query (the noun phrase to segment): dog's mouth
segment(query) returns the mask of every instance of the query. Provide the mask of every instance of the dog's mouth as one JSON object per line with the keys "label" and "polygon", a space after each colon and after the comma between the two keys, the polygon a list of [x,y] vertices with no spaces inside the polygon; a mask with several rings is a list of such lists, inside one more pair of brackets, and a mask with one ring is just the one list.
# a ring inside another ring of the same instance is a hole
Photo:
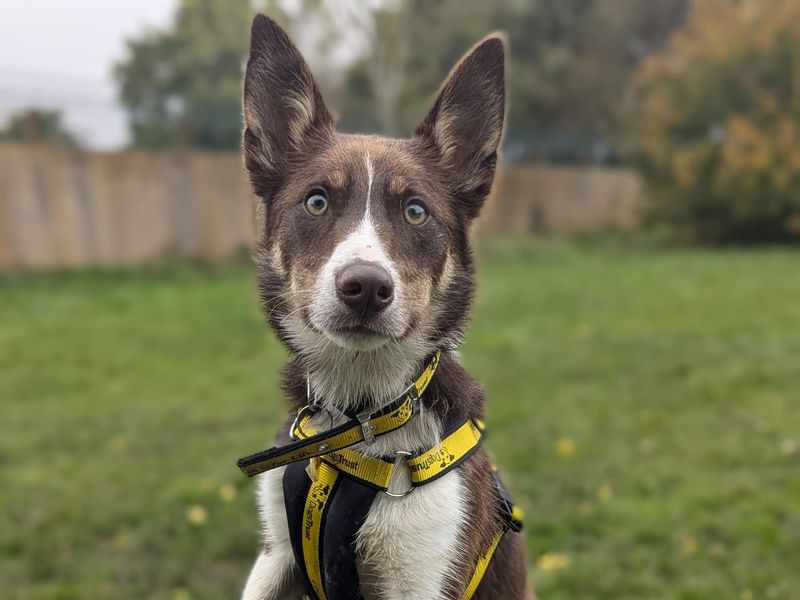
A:
{"label": "dog's mouth", "polygon": [[333,328],[331,332],[341,335],[345,335],[355,337],[363,337],[378,336],[387,337],[387,334],[374,328],[364,325],[355,325],[353,326],[348,326]]}
{"label": "dog's mouth", "polygon": [[353,325],[339,325],[331,328],[327,328],[324,334],[331,339],[338,345],[347,348],[362,350],[376,349],[384,345],[393,339],[393,336],[380,328],[361,324]]}
{"label": "dog's mouth", "polygon": [[320,315],[308,307],[292,315],[301,322],[295,327],[301,329],[305,328],[345,349],[362,351],[377,349],[391,342],[404,338],[409,333],[409,326],[382,318],[363,320],[337,312]]}

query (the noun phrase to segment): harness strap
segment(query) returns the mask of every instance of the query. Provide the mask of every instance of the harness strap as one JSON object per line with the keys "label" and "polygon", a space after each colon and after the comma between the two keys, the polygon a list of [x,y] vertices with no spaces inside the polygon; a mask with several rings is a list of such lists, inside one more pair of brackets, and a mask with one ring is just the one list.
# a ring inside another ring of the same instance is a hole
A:
{"label": "harness strap", "polygon": [[[406,464],[410,472],[412,486],[417,487],[432,482],[460,464],[470,456],[481,444],[485,427],[482,421],[469,419],[451,430],[440,443],[426,451],[408,458]],[[343,449],[320,456],[320,461],[368,485],[383,491],[388,490],[396,465],[395,460],[369,456],[349,449]],[[308,427],[302,429],[298,427],[293,433],[302,440],[306,435],[313,434],[314,430]]]}
{"label": "harness strap", "polygon": [[432,482],[460,464],[470,456],[478,448],[481,443],[485,426],[483,422],[477,419],[469,419],[450,433],[436,446],[425,452],[408,459],[407,463],[411,474],[412,483],[417,486]]}
{"label": "harness strap", "polygon": [[496,488],[499,494],[500,506],[500,515],[501,519],[507,528],[517,532],[521,531],[523,527],[523,512],[520,506],[514,504],[513,500],[507,488],[501,478],[496,464],[491,465]]}
{"label": "harness strap", "polygon": [[[284,491],[290,536],[297,563],[306,582],[308,594],[316,600],[361,600],[356,557],[356,539],[378,491],[354,478],[346,476],[324,462],[319,465],[315,482],[311,482],[306,471],[307,462],[290,464],[284,476]],[[478,557],[471,577],[460,600],[471,600],[482,582],[501,542],[508,531],[519,531],[523,524],[517,519],[521,514],[511,501],[500,480],[496,475],[497,494],[500,501],[497,527],[488,545]]]}
{"label": "harness strap", "polygon": [[322,550],[323,532],[328,509],[331,503],[329,501],[334,494],[339,480],[339,472],[327,466],[321,466],[318,471],[317,481],[312,482],[305,501],[304,518],[302,525],[302,544],[306,573],[311,584],[316,594],[320,600],[327,600],[323,583],[321,558],[323,554]]}
{"label": "harness strap", "polygon": [[508,529],[502,524],[495,533],[489,545],[481,555],[479,556],[476,567],[470,580],[460,600],[470,600],[476,592],[486,573],[496,550]]}
{"label": "harness strap", "polygon": [[322,552],[323,574],[323,584],[329,600],[356,600],[361,598],[358,572],[357,547],[357,535],[364,522],[376,496],[377,491],[351,478],[342,476],[327,514]]}
{"label": "harness strap", "polygon": [[283,480],[285,502],[290,538],[296,561],[306,585],[306,593],[316,600],[361,600],[357,569],[356,548],[356,536],[364,522],[378,490],[343,475],[328,465],[320,464],[316,474],[316,480],[313,484],[306,471],[308,461],[290,464],[287,468]]}
{"label": "harness strap", "polygon": [[[408,422],[414,414],[415,402],[421,397],[431,380],[439,364],[441,352],[436,351],[422,373],[403,395],[382,408],[368,414],[361,415],[327,431],[313,435],[283,446],[271,448],[240,459],[237,463],[240,469],[248,476],[253,476],[275,468],[343,449],[364,441],[371,443],[375,438],[400,428]],[[297,425],[301,430],[308,425],[312,415],[305,415]]]}
{"label": "harness strap", "polygon": [[500,503],[499,524],[488,546],[479,557],[473,574],[460,600],[470,600],[476,592],[486,573],[497,548],[508,531],[520,532],[523,526],[523,514],[521,508],[514,504],[512,499],[500,476],[496,465],[492,464],[492,472]]}
{"label": "harness strap", "polygon": [[305,470],[305,464],[300,462],[288,465],[284,473],[283,480],[284,501],[287,519],[290,540],[293,548],[297,564],[305,582],[310,581],[307,571],[302,549],[302,536],[304,531],[306,499],[312,482]]}

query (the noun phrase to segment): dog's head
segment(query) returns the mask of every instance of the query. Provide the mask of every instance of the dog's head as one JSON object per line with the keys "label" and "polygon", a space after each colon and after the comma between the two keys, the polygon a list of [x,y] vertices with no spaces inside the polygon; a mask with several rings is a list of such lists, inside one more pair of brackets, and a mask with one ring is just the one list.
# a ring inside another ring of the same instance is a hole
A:
{"label": "dog's head", "polygon": [[472,49],[456,66],[441,89],[432,108],[410,140],[335,133],[333,121],[307,65],[284,31],[266,16],[255,17],[244,89],[244,148],[247,169],[255,191],[262,201],[257,256],[262,300],[272,327],[293,352],[313,366],[333,356],[346,362],[348,352],[358,355],[399,352],[418,360],[437,348],[454,346],[461,337],[473,295],[473,272],[469,231],[491,187],[504,118],[504,43],[499,36],[489,36]]}

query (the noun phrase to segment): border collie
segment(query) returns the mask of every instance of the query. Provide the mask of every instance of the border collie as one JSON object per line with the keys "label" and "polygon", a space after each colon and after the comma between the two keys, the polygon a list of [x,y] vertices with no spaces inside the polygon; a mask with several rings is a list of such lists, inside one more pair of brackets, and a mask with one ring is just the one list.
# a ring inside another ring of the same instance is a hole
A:
{"label": "border collie", "polygon": [[[247,172],[259,201],[256,257],[260,297],[269,323],[292,357],[283,370],[283,388],[292,405],[287,424],[276,438],[279,445],[291,444],[300,411],[317,432],[329,430],[364,412],[376,411],[404,394],[435,355],[438,365],[408,422],[394,431],[352,446],[350,450],[366,457],[407,457],[440,446],[450,424],[484,419],[484,392],[461,364],[456,350],[463,338],[474,294],[474,269],[470,240],[473,224],[491,188],[505,114],[505,43],[502,35],[492,34],[475,45],[451,71],[428,113],[409,140],[336,133],[334,122],[306,62],[281,27],[261,14],[254,19],[244,86],[244,153]],[[411,493],[375,493],[349,544],[343,546],[340,569],[357,575],[357,598],[419,600],[471,598],[513,600],[533,597],[527,586],[523,539],[517,531],[508,531],[496,545],[476,591],[468,589],[479,562],[496,536],[500,498],[493,464],[479,446],[453,469]],[[350,600],[332,591],[310,589],[306,569],[292,540],[291,503],[285,499],[286,465],[258,475],[258,502],[263,523],[263,545],[243,592],[244,600],[319,598]],[[388,491],[408,490],[409,470],[396,467]],[[329,514],[326,526],[346,527],[347,510]],[[310,460],[302,477],[314,480],[319,459]]]}

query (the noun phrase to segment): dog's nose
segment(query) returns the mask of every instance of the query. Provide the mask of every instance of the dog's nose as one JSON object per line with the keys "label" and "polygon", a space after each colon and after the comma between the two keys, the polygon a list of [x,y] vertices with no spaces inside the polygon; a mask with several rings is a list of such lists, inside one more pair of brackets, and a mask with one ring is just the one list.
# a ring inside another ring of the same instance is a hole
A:
{"label": "dog's nose", "polygon": [[336,287],[338,298],[364,319],[375,315],[390,305],[393,299],[394,286],[390,274],[380,265],[372,262],[358,261],[350,264],[341,269],[336,278]]}

